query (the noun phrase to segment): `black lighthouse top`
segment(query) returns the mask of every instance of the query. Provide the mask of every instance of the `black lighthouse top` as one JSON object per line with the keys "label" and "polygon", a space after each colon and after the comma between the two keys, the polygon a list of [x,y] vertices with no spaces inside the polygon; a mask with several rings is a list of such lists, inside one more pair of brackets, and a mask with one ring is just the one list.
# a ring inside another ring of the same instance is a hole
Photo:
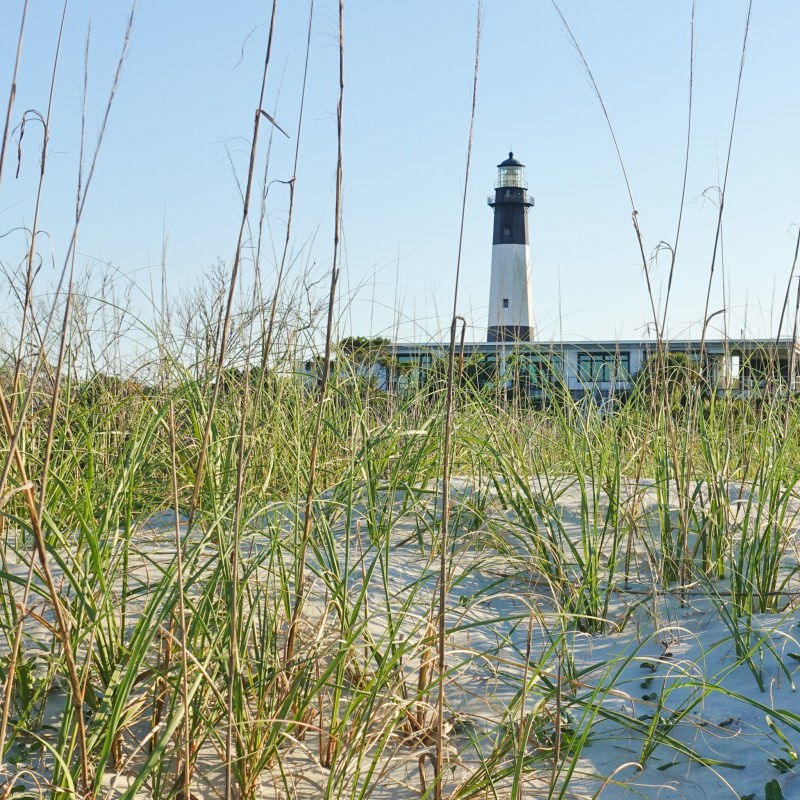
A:
{"label": "black lighthouse top", "polygon": [[509,158],[497,165],[499,167],[507,167],[511,166],[516,167],[525,167],[522,163],[514,157],[513,152],[509,152]]}

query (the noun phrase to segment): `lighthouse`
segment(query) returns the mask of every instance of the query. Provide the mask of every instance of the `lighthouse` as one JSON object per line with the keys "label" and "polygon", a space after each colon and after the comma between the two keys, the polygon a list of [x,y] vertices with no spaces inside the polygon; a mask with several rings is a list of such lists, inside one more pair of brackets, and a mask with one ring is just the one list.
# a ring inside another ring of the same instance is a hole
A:
{"label": "lighthouse", "polygon": [[524,165],[509,152],[509,158],[498,165],[498,175],[494,196],[488,198],[488,205],[494,209],[494,224],[488,321],[488,342],[519,341],[530,341],[533,327],[530,253],[528,235],[527,211],[533,204],[533,198],[528,194],[524,174]]}

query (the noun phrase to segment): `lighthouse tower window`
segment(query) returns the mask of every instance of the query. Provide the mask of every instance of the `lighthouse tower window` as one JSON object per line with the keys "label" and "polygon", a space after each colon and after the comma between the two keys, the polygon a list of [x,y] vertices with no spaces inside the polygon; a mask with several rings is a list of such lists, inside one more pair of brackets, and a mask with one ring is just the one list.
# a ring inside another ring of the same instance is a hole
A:
{"label": "lighthouse tower window", "polygon": [[503,231],[503,235],[506,236],[510,236],[510,227],[504,227]]}
{"label": "lighthouse tower window", "polygon": [[509,300],[508,298],[504,298],[502,301],[502,307],[505,308],[509,308]]}

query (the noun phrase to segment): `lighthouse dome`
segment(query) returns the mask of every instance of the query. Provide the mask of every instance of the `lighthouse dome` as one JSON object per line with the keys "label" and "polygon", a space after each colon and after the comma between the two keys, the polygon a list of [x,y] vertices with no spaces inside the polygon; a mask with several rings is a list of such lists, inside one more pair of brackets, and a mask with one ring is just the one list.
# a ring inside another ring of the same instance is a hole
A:
{"label": "lighthouse dome", "polygon": [[509,157],[498,165],[499,168],[508,167],[525,167],[522,163],[514,157],[513,152],[509,152]]}

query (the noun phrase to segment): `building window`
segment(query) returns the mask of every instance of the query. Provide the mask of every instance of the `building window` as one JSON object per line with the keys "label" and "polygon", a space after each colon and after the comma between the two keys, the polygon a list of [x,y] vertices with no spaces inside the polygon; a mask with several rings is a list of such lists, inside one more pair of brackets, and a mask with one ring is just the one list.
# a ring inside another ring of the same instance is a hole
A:
{"label": "building window", "polygon": [[563,365],[560,355],[540,355],[526,354],[519,357],[519,377],[521,382],[527,385],[529,389],[539,389],[548,384],[555,384],[563,379]]}
{"label": "building window", "polygon": [[630,377],[630,354],[627,350],[623,352],[584,352],[578,354],[578,378],[585,383],[602,383],[628,381]]}
{"label": "building window", "polygon": [[502,306],[505,310],[505,308],[509,308],[509,300],[508,298],[504,298],[502,301]]}
{"label": "building window", "polygon": [[510,236],[510,227],[504,227],[503,231],[503,235],[507,237]]}
{"label": "building window", "polygon": [[465,382],[473,386],[474,388],[481,389],[487,386],[496,386],[498,379],[498,364],[496,354],[484,354],[476,353],[463,366],[462,376]]}

